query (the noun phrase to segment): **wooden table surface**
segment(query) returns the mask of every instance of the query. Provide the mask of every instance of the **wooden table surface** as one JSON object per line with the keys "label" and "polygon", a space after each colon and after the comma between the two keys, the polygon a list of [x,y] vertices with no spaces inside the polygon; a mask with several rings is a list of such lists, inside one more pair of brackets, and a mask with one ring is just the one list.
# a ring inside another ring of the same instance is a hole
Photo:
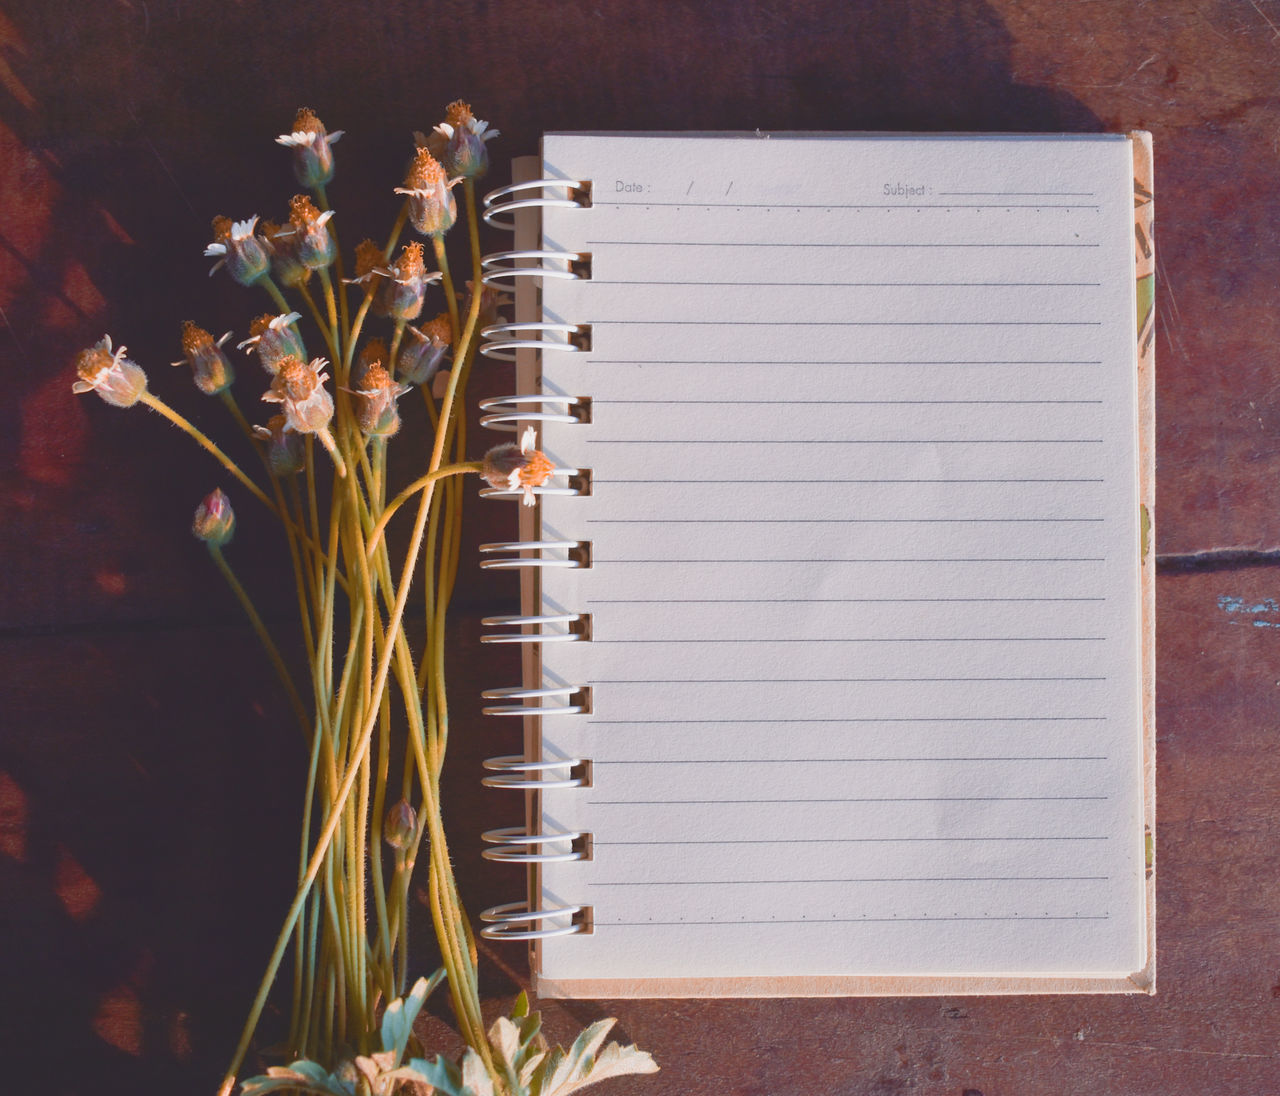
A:
{"label": "wooden table surface", "polygon": [[[289,898],[302,768],[287,708],[235,605],[187,530],[195,501],[221,481],[220,470],[154,416],[70,395],[73,354],[108,331],[150,369],[153,387],[215,430],[218,416],[174,369],[179,322],[190,317],[219,334],[258,310],[202,257],[212,215],[278,214],[294,184],[275,138],[304,104],[346,132],[332,193],[347,240],[386,230],[413,129],[427,129],[459,95],[500,128],[492,185],[506,181],[505,157],[535,151],[542,129],[1099,131],[1147,128],[1154,134],[1158,217],[1158,994],[1154,998],[1036,997],[546,1003],[548,1031],[563,1039],[600,1014],[620,1017],[620,1035],[654,1052],[664,1072],[598,1090],[623,1096],[839,1094],[1197,1096],[1280,1092],[1279,587],[1280,429],[1280,4],[1275,0],[900,0],[840,2],[549,0],[347,3],[337,0],[8,0],[0,14],[0,351],[4,365],[0,561],[0,1022],[5,1090],[56,1094],[213,1092]],[[514,819],[516,805],[478,787],[479,759],[513,747],[478,715],[478,689],[516,672],[477,646],[478,616],[511,605],[515,587],[464,564],[451,662],[454,709],[448,812],[466,904],[474,910],[511,895],[513,871],[478,860],[478,831]],[[233,560],[271,618],[286,622],[291,595],[282,552],[245,503]],[[482,979],[489,1008],[503,1007],[527,974],[518,948],[484,949]],[[474,500],[463,558],[509,530],[509,508]],[[497,367],[477,376],[481,396],[510,384]],[[442,1011],[430,1033],[452,1046]],[[425,936],[417,961],[434,966]]]}

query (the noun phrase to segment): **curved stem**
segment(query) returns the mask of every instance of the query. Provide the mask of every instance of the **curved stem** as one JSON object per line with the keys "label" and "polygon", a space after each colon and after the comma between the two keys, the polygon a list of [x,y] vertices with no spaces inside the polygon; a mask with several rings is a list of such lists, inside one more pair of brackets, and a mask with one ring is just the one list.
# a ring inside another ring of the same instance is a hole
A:
{"label": "curved stem", "polygon": [[269,275],[265,275],[260,281],[263,286],[283,313],[288,313],[292,311],[290,305],[277,285]]}
{"label": "curved stem", "polygon": [[163,401],[147,390],[139,400],[188,434],[207,451],[222,463],[224,467],[258,498],[272,513],[282,520],[283,518],[269,498],[240,468],[223,450],[184,417]]}
{"label": "curved stem", "polygon": [[371,552],[377,545],[387,524],[402,505],[418,492],[428,487],[444,477],[472,472],[480,472],[483,468],[483,462],[471,461],[448,465],[420,477],[403,490],[387,505],[368,539],[368,547]]}

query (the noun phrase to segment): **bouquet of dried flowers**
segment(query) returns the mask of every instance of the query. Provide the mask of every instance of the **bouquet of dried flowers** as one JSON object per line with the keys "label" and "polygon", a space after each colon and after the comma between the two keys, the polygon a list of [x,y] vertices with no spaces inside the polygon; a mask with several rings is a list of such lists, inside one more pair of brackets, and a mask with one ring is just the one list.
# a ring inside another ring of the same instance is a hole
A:
{"label": "bouquet of dried flowers", "polygon": [[[284,685],[307,745],[304,804],[296,890],[219,1094],[231,1092],[282,964],[292,953],[292,1019],[286,1041],[292,1064],[242,1082],[244,1096],[289,1090],[348,1096],[435,1091],[463,1096],[553,1096],[616,1075],[656,1070],[648,1053],[604,1041],[612,1020],[590,1025],[568,1051],[548,1048],[524,996],[487,1031],[482,1023],[475,944],[454,880],[441,814],[440,783],[448,736],[448,706],[444,680],[445,619],[458,568],[462,476],[476,472],[494,486],[531,495],[555,470],[527,437],[468,462],[465,418],[460,414],[481,328],[495,321],[498,295],[483,285],[474,181],[487,170],[487,142],[498,134],[458,101],[429,135],[418,134],[398,216],[385,242],[362,241],[346,278],[328,191],[338,137],[305,108],[278,142],[292,150],[294,175],[305,191],[291,198],[287,222],[216,218],[206,254],[237,283],[265,291],[274,308],[253,320],[237,348],[257,358],[267,381],[261,398],[278,413],[252,427],[236,395],[227,341],[188,321],[181,331],[182,357],[202,394],[218,398],[257,452],[262,468],[253,475],[149,388],[146,373],[107,337],[78,356],[75,392],[93,391],[114,407],[147,406],[183,430],[219,462],[284,534],[293,565],[299,623],[311,678],[301,686],[224,554],[237,522],[227,495],[217,489],[199,505],[192,528],[241,603]],[[460,1064],[424,1057],[411,1029],[427,994],[445,980],[467,1050]],[[430,452],[423,474],[391,496],[386,449],[402,428],[397,401],[418,391],[432,435],[414,450]],[[410,880],[425,855],[430,913],[444,966],[409,987]],[[457,188],[463,193],[471,261],[466,293],[456,292],[444,241],[458,217]],[[394,559],[383,532],[398,509],[417,503],[404,557]],[[416,650],[403,621],[414,584],[424,600],[426,633]],[[431,286],[442,290],[444,308],[432,317],[425,303]],[[399,242],[408,225],[430,245]]]}

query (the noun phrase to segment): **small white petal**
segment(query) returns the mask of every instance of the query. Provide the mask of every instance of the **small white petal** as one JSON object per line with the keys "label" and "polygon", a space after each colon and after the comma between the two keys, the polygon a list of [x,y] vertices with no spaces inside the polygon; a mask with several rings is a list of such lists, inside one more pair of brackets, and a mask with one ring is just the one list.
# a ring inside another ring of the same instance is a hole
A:
{"label": "small white petal", "polygon": [[534,427],[528,426],[522,435],[520,446],[520,450],[522,454],[528,452],[535,447],[536,441],[536,431]]}

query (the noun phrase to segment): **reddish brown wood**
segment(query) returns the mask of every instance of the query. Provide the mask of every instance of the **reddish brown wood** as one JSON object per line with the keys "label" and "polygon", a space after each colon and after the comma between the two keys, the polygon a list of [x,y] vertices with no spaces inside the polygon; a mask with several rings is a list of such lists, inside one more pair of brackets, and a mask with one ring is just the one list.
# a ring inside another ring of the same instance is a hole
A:
{"label": "reddish brown wood", "polygon": [[[271,142],[304,103],[347,132],[332,193],[345,241],[386,229],[412,131],[430,126],[448,100],[463,94],[502,130],[495,157],[534,151],[542,129],[1152,130],[1155,135],[1159,272],[1159,551],[1276,544],[1279,394],[1275,290],[1280,272],[1280,5],[1273,0],[846,2],[628,3],[624,0],[388,3],[17,0],[0,17],[0,294],[5,372],[0,607],[0,925],[1,1038],[9,1087],[60,1093],[213,1091],[288,897],[301,778],[296,737],[269,671],[187,527],[196,501],[224,477],[156,417],[70,396],[72,355],[108,330],[150,368],[154,387],[213,430],[220,416],[175,369],[178,327],[188,317],[219,333],[266,306],[207,273],[202,251],[213,214],[279,216],[293,187],[285,153]],[[809,1093],[1035,1096],[1072,1092],[1162,1096],[1274,1093],[1280,1025],[1277,698],[1280,693],[1280,587],[1273,566],[1162,575],[1159,585],[1159,994],[1153,999],[1080,998],[591,1002],[546,1005],[549,1033],[562,1039],[605,1012],[663,1064],[661,1075],[615,1084],[614,1093],[803,1096]],[[477,690],[504,675],[474,642],[481,611],[509,603],[514,589],[474,570],[475,543],[505,534],[509,511],[475,503],[464,550],[452,683],[457,714],[449,773],[450,824],[467,902],[474,909],[510,894],[511,872],[478,861],[477,833],[519,812],[477,788],[479,758],[514,747],[477,715]],[[282,555],[245,499],[233,559],[272,617],[290,612]],[[503,1008],[524,978],[523,955],[485,948],[483,977],[490,1009]],[[477,376],[482,395],[506,389],[501,366]],[[430,1021],[431,1036],[451,1045],[443,1011]]]}

